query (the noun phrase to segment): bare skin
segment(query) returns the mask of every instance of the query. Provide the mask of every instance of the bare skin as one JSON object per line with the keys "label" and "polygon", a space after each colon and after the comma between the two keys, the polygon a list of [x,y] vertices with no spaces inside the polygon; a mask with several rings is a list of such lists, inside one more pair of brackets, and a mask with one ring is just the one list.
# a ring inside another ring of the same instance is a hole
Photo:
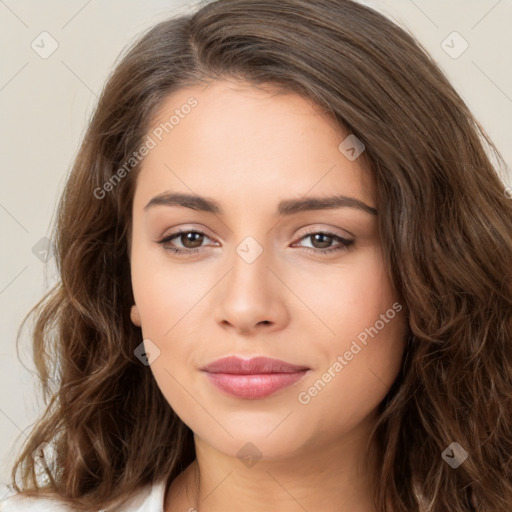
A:
{"label": "bare skin", "polygon": [[[282,200],[345,195],[376,209],[374,183],[364,163],[364,153],[352,162],[337,146],[348,136],[310,102],[295,94],[278,94],[240,82],[220,80],[208,85],[181,89],[167,98],[153,124],[158,127],[192,96],[199,102],[146,156],[138,178],[134,197],[130,255],[135,304],[130,317],[160,352],[149,367],[166,400],[194,433],[197,458],[166,490],[165,512],[272,511],[375,512],[372,500],[376,468],[371,457],[367,467],[363,464],[365,447],[376,418],[376,410],[398,374],[405,345],[406,326],[402,308],[385,269],[376,213],[348,205],[328,209],[306,210],[280,217],[276,209]],[[262,399],[248,399],[230,395],[213,386],[199,368],[225,355],[272,357],[310,368],[300,381]],[[145,208],[153,197],[167,192],[193,194],[215,200],[223,211],[212,213],[180,206],[159,204]],[[163,246],[157,242],[181,230],[205,234],[194,242],[187,235],[177,236]],[[167,246],[190,252],[197,247],[200,251],[188,256],[170,252]],[[249,450],[252,463],[239,454],[241,449]],[[353,242],[347,247],[336,236]],[[247,254],[256,257],[248,263]]]}

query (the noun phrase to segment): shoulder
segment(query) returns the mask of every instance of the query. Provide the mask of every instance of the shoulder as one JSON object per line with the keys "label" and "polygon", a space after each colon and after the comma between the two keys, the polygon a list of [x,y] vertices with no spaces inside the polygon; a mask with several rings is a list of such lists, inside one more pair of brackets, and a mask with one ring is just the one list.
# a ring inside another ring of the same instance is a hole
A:
{"label": "shoulder", "polygon": [[[160,480],[152,484],[143,486],[130,500],[115,508],[116,512],[164,512],[163,504],[166,485],[165,480]],[[76,512],[75,509],[55,499],[45,498],[27,497],[20,494],[14,494],[0,502],[0,512],[47,512],[51,510],[53,512]],[[100,512],[109,512],[107,511],[97,511]]]}

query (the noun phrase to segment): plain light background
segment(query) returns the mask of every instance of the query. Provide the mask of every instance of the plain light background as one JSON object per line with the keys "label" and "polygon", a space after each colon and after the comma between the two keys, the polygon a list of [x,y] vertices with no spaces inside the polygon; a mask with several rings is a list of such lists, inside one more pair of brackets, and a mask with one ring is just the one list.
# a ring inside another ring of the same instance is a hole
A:
{"label": "plain light background", "polygon": [[[204,2],[175,0],[76,0],[58,1],[0,0],[0,145],[1,149],[0,226],[2,249],[0,256],[0,309],[1,313],[0,390],[0,502],[7,493],[11,467],[15,454],[43,408],[43,401],[36,392],[28,331],[23,335],[20,354],[26,368],[18,361],[15,342],[17,331],[23,317],[57,278],[51,254],[45,264],[41,251],[44,237],[49,237],[57,201],[102,87],[121,51],[149,27],[168,17],[185,12]],[[505,158],[508,169],[501,176],[509,186],[512,182],[512,56],[512,2],[508,0],[360,0],[365,4],[385,14],[414,35],[431,54],[476,116]],[[59,47],[49,56],[43,59],[31,46],[42,47],[41,37],[45,38],[44,48],[49,51],[52,38]],[[51,37],[39,36],[46,31]]]}

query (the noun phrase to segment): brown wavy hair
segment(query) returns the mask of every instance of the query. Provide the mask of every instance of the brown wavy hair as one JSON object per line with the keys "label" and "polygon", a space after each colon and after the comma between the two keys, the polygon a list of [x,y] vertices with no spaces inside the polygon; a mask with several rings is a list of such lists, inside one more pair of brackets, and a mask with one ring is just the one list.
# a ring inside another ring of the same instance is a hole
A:
{"label": "brown wavy hair", "polygon": [[[313,100],[333,121],[362,140],[376,186],[379,225],[386,267],[407,313],[409,333],[401,371],[379,407],[380,416],[372,434],[379,440],[379,475],[374,495],[378,512],[413,512],[421,510],[417,488],[429,512],[509,512],[512,508],[512,202],[501,175],[504,159],[427,51],[407,32],[376,11],[349,0],[217,0],[191,13],[163,21],[146,32],[124,53],[103,90],[61,198],[53,237],[60,280],[23,319],[36,314],[32,346],[46,406],[12,469],[13,489],[26,495],[55,496],[80,510],[104,509],[163,477],[169,483],[196,458],[192,432],[177,416],[160,391],[150,370],[133,355],[142,338],[141,329],[130,322],[132,299],[129,254],[132,202],[139,163],[100,199],[98,191],[140,147],[162,102],[175,90],[227,77],[247,81],[254,85],[268,84]],[[41,484],[32,452],[45,441],[55,448],[56,462],[45,470],[47,484]],[[442,459],[441,453],[455,440],[470,456],[455,470]],[[23,489],[14,481],[20,469]],[[490,148],[499,164],[491,163]]]}

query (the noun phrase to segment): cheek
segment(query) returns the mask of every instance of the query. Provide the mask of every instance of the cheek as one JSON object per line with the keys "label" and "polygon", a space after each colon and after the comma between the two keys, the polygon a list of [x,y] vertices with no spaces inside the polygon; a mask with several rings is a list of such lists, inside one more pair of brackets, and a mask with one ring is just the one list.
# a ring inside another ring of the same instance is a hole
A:
{"label": "cheek", "polygon": [[[200,299],[206,295],[211,285],[211,279],[202,279],[194,263],[171,264],[164,250],[159,247],[148,247],[141,243],[138,247],[134,247],[131,264],[131,272],[133,292],[141,318],[144,337],[164,340],[172,336],[172,330]],[[186,323],[186,318],[184,322],[180,323],[180,330]]]}
{"label": "cheek", "polygon": [[367,251],[350,270],[340,268],[329,280],[325,280],[321,296],[310,295],[311,303],[330,331],[324,330],[326,334],[316,337],[315,349],[319,357],[316,370],[307,383],[301,386],[297,394],[298,401],[308,409],[329,410],[333,422],[348,415],[357,420],[376,407],[389,390],[399,371],[406,342],[406,323],[404,317],[405,308],[398,300],[385,270],[380,249]]}
{"label": "cheek", "polygon": [[192,265],[170,265],[165,263],[165,254],[158,254],[161,250],[155,251],[140,246],[134,248],[132,255],[131,271],[134,296],[141,319],[143,338],[151,340],[158,348],[160,352],[149,367],[158,386],[168,402],[179,416],[184,414],[187,422],[204,420],[187,391],[190,387],[189,374],[195,362],[193,358],[194,353],[193,340],[198,338],[193,330],[195,323],[191,324],[190,319],[193,315],[193,308],[208,291],[208,280],[201,280]]}
{"label": "cheek", "polygon": [[325,349],[326,353],[325,364],[318,368],[314,376],[297,391],[296,398],[307,417],[319,422],[311,428],[321,430],[348,431],[355,427],[376,408],[385,397],[399,372],[406,343],[406,327],[403,310],[396,312],[399,306],[396,301],[394,306],[383,310],[388,323],[381,319],[368,321],[369,326],[357,329],[352,327],[352,332],[359,332],[355,335],[339,336],[333,345]]}
{"label": "cheek", "polygon": [[202,349],[195,344],[204,338],[204,325],[198,320],[197,316],[207,302],[207,296],[216,280],[213,276],[200,271],[198,266],[193,263],[170,263],[168,256],[162,248],[147,246],[142,242],[134,246],[132,254],[131,271],[133,292],[141,320],[143,338],[151,340],[159,349],[159,355],[150,366],[157,382],[169,402],[178,407],[182,404],[190,404],[190,398],[180,384],[185,384],[193,368],[197,366],[198,355]]}
{"label": "cheek", "polygon": [[[313,314],[308,315],[309,325],[305,325],[307,320],[303,320],[304,328],[311,329],[314,323],[318,331],[317,346],[330,353],[334,350],[341,350],[347,345],[347,341],[356,337],[367,328],[371,328],[378,321],[381,328],[380,317],[391,308],[389,315],[393,319],[396,313],[391,307],[397,301],[396,294],[386,273],[381,252],[380,246],[373,246],[352,255],[341,264],[333,265],[313,274],[305,270],[294,283],[294,291],[302,298]],[[401,322],[385,322],[385,330],[391,332],[390,325]]]}

